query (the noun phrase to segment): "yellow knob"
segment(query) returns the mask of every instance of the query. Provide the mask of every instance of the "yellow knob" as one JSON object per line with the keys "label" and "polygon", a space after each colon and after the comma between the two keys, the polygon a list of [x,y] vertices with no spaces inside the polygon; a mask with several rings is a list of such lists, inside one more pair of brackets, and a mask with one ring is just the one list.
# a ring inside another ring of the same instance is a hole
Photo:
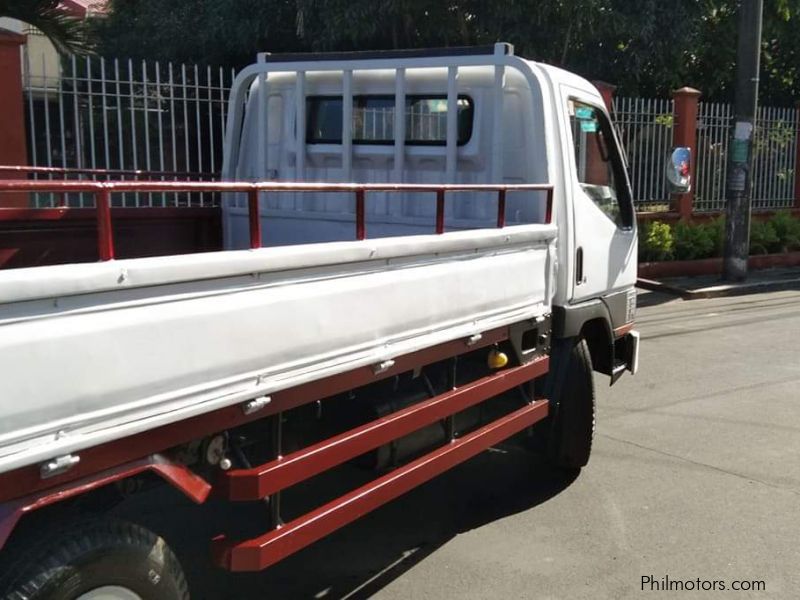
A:
{"label": "yellow knob", "polygon": [[507,355],[503,352],[496,349],[492,349],[489,353],[487,362],[489,367],[493,369],[498,369],[504,367],[508,364],[509,360]]}

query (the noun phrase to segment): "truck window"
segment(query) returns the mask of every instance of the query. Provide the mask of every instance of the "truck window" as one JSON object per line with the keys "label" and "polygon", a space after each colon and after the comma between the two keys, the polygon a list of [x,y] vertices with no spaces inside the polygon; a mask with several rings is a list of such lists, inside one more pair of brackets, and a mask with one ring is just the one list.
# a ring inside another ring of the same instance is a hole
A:
{"label": "truck window", "polygon": [[583,190],[606,215],[620,227],[631,227],[633,216],[622,163],[611,130],[611,125],[604,113],[593,106],[570,100],[568,108],[578,182]]}
{"label": "truck window", "polygon": [[[353,99],[353,122],[352,127],[353,143],[360,144],[393,145],[394,138],[395,98],[390,95],[355,95]],[[447,125],[447,96],[423,96],[411,95],[406,97],[406,145],[446,145]],[[328,143],[340,144],[342,140],[342,98],[335,96],[312,96],[307,99],[307,143],[314,144]],[[474,110],[472,100],[466,96],[459,96],[457,100],[457,117],[458,145],[466,144],[471,137]]]}

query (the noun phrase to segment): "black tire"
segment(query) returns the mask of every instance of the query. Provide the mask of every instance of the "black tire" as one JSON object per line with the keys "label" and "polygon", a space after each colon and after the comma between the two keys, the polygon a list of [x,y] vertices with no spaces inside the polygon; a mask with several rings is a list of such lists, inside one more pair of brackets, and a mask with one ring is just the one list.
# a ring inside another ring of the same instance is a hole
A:
{"label": "black tire", "polygon": [[116,586],[131,591],[144,600],[189,600],[188,587],[178,560],[162,538],[148,530],[128,522],[103,518],[82,520],[54,534],[44,526],[37,529],[37,537],[4,549],[3,557],[9,559],[0,573],[0,600],[73,600],[88,592],[107,586]]}
{"label": "black tire", "polygon": [[563,346],[555,349],[556,366],[550,388],[550,396],[554,401],[554,412],[550,424],[546,454],[550,463],[559,468],[570,470],[579,469],[587,464],[590,457],[595,427],[595,392],[592,361],[587,342],[582,339],[562,340]]}

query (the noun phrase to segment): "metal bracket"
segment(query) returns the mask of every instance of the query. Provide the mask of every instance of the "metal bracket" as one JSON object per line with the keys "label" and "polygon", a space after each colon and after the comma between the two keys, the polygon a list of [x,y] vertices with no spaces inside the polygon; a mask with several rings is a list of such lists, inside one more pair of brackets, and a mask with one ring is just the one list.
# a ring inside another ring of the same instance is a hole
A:
{"label": "metal bracket", "polygon": [[466,346],[470,347],[475,345],[482,340],[483,336],[480,332],[469,337],[466,341]]}
{"label": "metal bracket", "polygon": [[373,365],[372,370],[375,375],[381,374],[387,371],[392,368],[395,364],[395,360],[389,359]]}
{"label": "metal bracket", "polygon": [[263,409],[270,404],[272,400],[270,396],[262,396],[246,402],[242,406],[242,410],[245,415],[250,415],[255,413]]}
{"label": "metal bracket", "polygon": [[40,470],[40,475],[41,479],[45,479],[60,475],[70,470],[81,461],[79,455],[67,454],[53,459],[41,465]]}

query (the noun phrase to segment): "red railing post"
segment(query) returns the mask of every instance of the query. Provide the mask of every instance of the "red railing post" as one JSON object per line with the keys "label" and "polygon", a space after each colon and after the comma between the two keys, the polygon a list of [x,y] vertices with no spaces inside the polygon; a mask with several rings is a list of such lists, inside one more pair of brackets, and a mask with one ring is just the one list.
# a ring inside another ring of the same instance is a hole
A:
{"label": "red railing post", "polygon": [[549,187],[547,190],[546,208],[545,221],[546,224],[552,224],[553,206],[553,187]]}
{"label": "red railing post", "polygon": [[444,223],[445,201],[445,192],[444,188],[438,188],[436,194],[437,201],[436,206],[436,233],[440,234],[444,233]]}
{"label": "red railing post", "polygon": [[[0,164],[11,165],[25,165],[27,161],[27,140],[24,112],[22,80],[23,82],[20,55],[20,46],[26,43],[26,36],[0,29],[0,80],[3,84],[3,90],[0,96]],[[27,207],[29,203],[28,193],[5,193],[0,200],[0,204],[5,207]],[[14,179],[14,174],[0,173],[1,179]]]}
{"label": "red railing post", "polygon": [[355,194],[356,202],[356,240],[362,240],[366,239],[365,205],[365,190],[361,188],[356,190]]}
{"label": "red railing post", "polygon": [[503,228],[505,225],[506,197],[506,189],[498,189],[498,203],[497,226],[499,228]]}
{"label": "red railing post", "polygon": [[259,193],[258,189],[254,188],[248,191],[248,215],[249,223],[250,245],[250,249],[256,249],[262,247],[262,242],[261,223],[259,207]]}
{"label": "red railing post", "polygon": [[610,116],[613,112],[613,100],[615,91],[617,86],[600,80],[595,80],[591,82],[597,88],[601,95]]}
{"label": "red railing post", "polygon": [[673,194],[671,204],[672,210],[677,211],[682,219],[687,219],[691,218],[693,207],[694,191],[696,187],[697,139],[697,126],[698,104],[701,92],[693,88],[683,87],[673,92],[674,106],[673,141],[673,146],[689,147],[692,153],[691,166],[691,189],[687,194]]}
{"label": "red railing post", "polygon": [[106,261],[114,259],[114,246],[110,207],[110,191],[107,189],[100,189],[95,195],[97,225],[98,231],[98,252],[100,261]]}

